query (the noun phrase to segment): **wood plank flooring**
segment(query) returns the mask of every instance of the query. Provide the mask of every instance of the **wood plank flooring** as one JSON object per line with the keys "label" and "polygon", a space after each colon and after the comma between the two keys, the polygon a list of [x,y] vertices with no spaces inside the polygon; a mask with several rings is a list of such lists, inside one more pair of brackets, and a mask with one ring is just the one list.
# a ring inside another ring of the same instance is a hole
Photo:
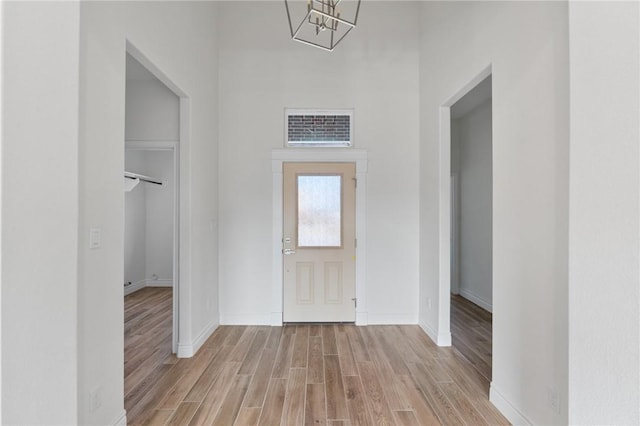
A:
{"label": "wood plank flooring", "polygon": [[279,327],[249,326],[220,326],[192,359],[178,359],[170,354],[171,332],[171,293],[163,289],[146,289],[125,297],[125,405],[129,424],[212,425],[366,425],[509,424],[488,401],[489,380],[455,348],[437,348],[418,326],[379,326],[357,327],[351,324],[304,324]]}
{"label": "wood plank flooring", "polygon": [[491,382],[492,348],[492,314],[459,295],[451,295],[451,323],[452,345],[463,355],[468,359],[471,364],[487,381]]}

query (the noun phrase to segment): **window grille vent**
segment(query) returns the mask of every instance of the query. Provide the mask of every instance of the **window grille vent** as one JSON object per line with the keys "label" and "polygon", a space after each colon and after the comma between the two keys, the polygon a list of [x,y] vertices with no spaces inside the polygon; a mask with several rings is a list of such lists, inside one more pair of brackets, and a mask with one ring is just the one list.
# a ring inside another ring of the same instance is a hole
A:
{"label": "window grille vent", "polygon": [[353,146],[353,111],[349,110],[299,110],[287,109],[285,122],[286,146],[291,147],[349,147]]}

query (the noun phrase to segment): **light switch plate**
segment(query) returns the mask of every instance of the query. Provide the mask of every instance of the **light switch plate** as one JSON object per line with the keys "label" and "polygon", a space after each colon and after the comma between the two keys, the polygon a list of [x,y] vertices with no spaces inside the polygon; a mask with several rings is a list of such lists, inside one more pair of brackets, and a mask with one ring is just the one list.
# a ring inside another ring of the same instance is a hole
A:
{"label": "light switch plate", "polygon": [[89,248],[92,249],[96,249],[101,247],[101,229],[99,228],[92,228],[90,229],[89,242]]}

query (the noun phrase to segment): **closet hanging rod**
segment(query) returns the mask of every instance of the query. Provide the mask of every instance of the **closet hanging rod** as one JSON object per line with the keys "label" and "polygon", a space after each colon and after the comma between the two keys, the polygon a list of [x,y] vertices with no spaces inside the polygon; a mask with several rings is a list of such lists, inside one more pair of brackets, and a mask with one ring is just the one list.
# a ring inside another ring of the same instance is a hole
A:
{"label": "closet hanging rod", "polygon": [[125,178],[134,179],[138,179],[142,181],[158,185],[163,185],[163,182],[157,179],[147,176],[134,173],[124,171],[124,176]]}

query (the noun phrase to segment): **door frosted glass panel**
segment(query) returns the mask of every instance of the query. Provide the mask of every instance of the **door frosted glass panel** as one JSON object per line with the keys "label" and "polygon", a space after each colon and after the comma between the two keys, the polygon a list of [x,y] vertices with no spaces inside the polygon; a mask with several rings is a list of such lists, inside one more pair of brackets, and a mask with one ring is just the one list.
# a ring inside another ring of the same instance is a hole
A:
{"label": "door frosted glass panel", "polygon": [[298,247],[338,247],[342,246],[341,235],[341,192],[342,177],[337,175],[299,175],[297,179],[298,197]]}

